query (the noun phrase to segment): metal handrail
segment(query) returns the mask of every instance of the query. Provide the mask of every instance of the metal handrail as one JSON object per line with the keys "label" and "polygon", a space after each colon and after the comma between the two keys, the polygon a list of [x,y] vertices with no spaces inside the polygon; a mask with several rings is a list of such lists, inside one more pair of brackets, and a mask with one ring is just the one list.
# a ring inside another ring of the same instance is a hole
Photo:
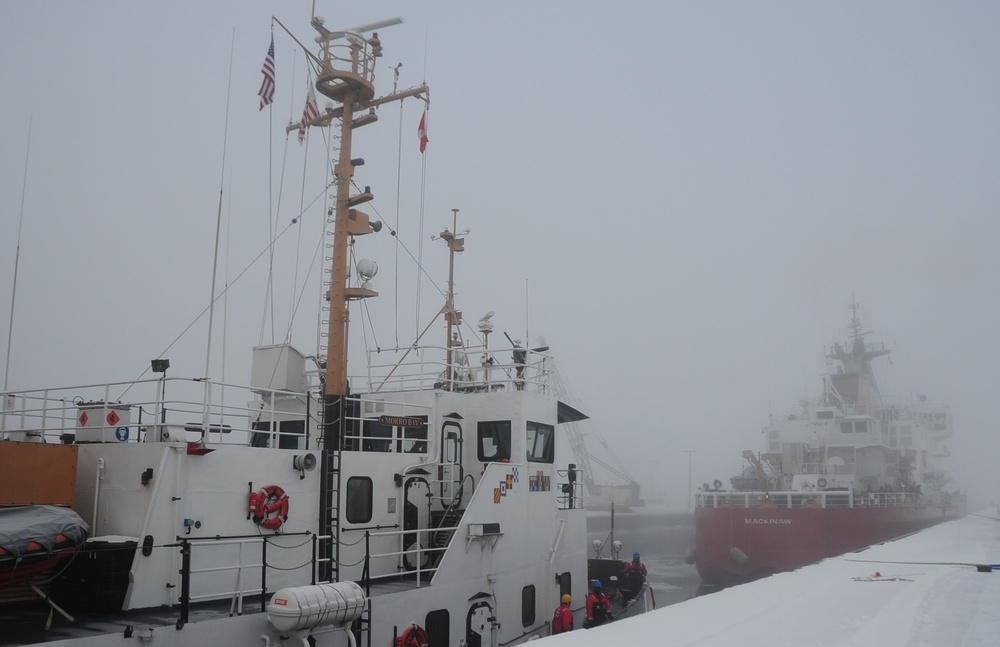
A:
{"label": "metal handrail", "polygon": [[[261,594],[261,612],[266,611],[267,577],[268,564],[267,557],[267,547],[270,538],[266,536],[249,535],[194,538],[176,537],[176,543],[167,546],[179,547],[182,558],[181,573],[181,591],[179,596],[180,612],[177,626],[181,627],[189,621],[190,605],[192,601],[219,599],[232,596],[231,611],[242,613],[244,597],[250,595]],[[196,547],[219,546],[230,546],[238,545],[240,549],[237,563],[229,566],[208,566],[200,568],[192,568],[192,549]],[[234,589],[214,591],[197,595],[191,595],[191,586],[193,577],[199,574],[220,572],[235,571],[237,584]],[[312,570],[312,582],[315,583],[316,565],[320,561],[316,556],[315,545],[316,535],[308,530],[303,532],[285,533],[281,537],[304,536],[313,538],[309,564]],[[260,587],[244,587],[244,576],[246,569],[260,568],[261,573]],[[260,560],[255,562],[245,562],[244,557],[244,549],[251,544],[261,544]]]}
{"label": "metal handrail", "polygon": [[[476,355],[486,355],[488,359],[486,364],[465,363],[460,359],[453,361],[450,374],[448,363],[443,359],[429,360],[428,357],[447,357],[448,348],[431,345],[412,348],[384,348],[368,351],[367,374],[362,378],[367,382],[370,392],[427,390],[433,388],[443,388],[447,390],[476,392],[502,390],[521,390],[525,388],[546,392],[551,372],[548,354],[525,349],[525,363],[496,363],[496,354],[502,353],[507,354],[510,350],[488,350],[482,346],[466,346],[461,348],[458,357],[467,359]],[[403,354],[414,350],[419,350],[411,361],[391,361],[383,363],[376,361],[379,357]],[[523,378],[517,375],[518,368],[523,368]],[[449,380],[446,376],[454,376]]]}

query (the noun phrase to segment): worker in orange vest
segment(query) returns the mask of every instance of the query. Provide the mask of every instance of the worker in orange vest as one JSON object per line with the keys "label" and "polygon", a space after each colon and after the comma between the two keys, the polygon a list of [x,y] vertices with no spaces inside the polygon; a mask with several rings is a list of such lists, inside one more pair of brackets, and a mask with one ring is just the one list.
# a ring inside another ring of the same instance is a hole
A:
{"label": "worker in orange vest", "polygon": [[624,568],[624,577],[626,585],[629,590],[629,597],[634,597],[639,591],[646,580],[647,570],[645,566],[640,560],[640,552],[634,552],[632,561],[626,564]]}
{"label": "worker in orange vest", "polygon": [[567,632],[573,630],[573,614],[570,605],[572,601],[571,594],[562,594],[560,606],[554,612],[551,628],[552,635]]}
{"label": "worker in orange vest", "polygon": [[595,579],[592,584],[592,590],[587,599],[586,608],[586,619],[584,624],[584,628],[589,628],[598,626],[614,619],[611,613],[611,604],[609,600],[602,590],[601,582]]}

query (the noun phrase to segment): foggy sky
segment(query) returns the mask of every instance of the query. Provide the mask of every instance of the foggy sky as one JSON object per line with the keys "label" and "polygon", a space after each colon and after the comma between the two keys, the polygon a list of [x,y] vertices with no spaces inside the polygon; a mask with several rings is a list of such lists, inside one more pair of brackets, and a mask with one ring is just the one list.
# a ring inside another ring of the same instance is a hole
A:
{"label": "foggy sky", "polygon": [[[408,345],[442,304],[448,256],[429,236],[451,226],[451,208],[460,208],[459,229],[471,229],[457,267],[458,303],[470,325],[491,309],[499,333],[550,344],[574,399],[644,488],[664,492],[673,508],[685,507],[688,453],[693,450],[694,485],[740,472],[742,449],[762,449],[769,413],[780,414],[820,391],[825,349],[848,338],[849,303],[856,300],[868,339],[893,348],[892,363],[877,368],[883,395],[949,402],[956,420],[949,471],[980,505],[997,500],[994,400],[1000,382],[997,289],[1000,279],[1000,82],[999,5],[987,2],[792,3],[554,2],[500,3],[317,2],[331,30],[400,15],[405,23],[380,31],[385,53],[378,68],[378,94],[392,90],[392,68],[401,63],[400,87],[430,84],[429,149],[422,160],[415,135],[423,104],[413,99],[379,109],[380,121],[355,132],[356,184],[371,186],[377,197],[368,212],[387,221],[387,229],[358,241],[358,255],[378,260],[380,299],[368,303],[374,326],[352,307],[352,342],[369,348]],[[309,2],[0,2],[0,38],[7,62],[0,69],[0,357],[5,360],[18,225],[24,207],[8,387],[14,389],[137,378],[208,304],[220,189],[224,236],[218,292],[267,247],[270,228],[287,231],[274,247],[274,309],[265,311],[268,263],[260,260],[230,289],[225,314],[217,313],[211,377],[223,377],[221,329],[226,328],[225,378],[247,381],[250,346],[289,338],[308,355],[316,346],[316,239],[323,226],[324,134],[315,129],[302,147],[283,128],[300,117],[307,87],[304,57],[288,34],[274,26],[278,87],[273,106],[259,112],[257,93],[274,14],[303,42],[312,44]],[[202,376],[207,329],[203,318],[168,352],[174,376]],[[416,318],[416,274],[410,256],[422,255],[427,273]],[[354,352],[350,372],[360,372],[364,355]]]}

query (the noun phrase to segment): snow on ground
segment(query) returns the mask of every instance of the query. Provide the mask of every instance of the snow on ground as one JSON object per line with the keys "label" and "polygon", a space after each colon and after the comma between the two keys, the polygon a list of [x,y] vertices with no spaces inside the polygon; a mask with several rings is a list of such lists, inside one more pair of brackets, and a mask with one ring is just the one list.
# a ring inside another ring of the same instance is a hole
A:
{"label": "snow on ground", "polygon": [[595,629],[545,639],[554,647],[561,641],[575,647],[605,647],[608,643],[633,645],[737,645],[741,647],[794,645],[825,646],[989,646],[1000,644],[1000,570],[979,573],[975,565],[1000,565],[1000,509],[991,509],[902,538],[760,581],[727,589]]}

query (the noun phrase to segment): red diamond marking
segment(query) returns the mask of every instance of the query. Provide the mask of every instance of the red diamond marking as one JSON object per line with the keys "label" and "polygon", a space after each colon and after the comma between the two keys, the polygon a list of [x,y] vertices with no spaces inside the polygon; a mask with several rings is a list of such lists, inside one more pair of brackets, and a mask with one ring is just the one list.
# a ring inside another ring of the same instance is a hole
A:
{"label": "red diamond marking", "polygon": [[106,417],[107,422],[111,426],[115,426],[120,420],[120,418],[113,409]]}
{"label": "red diamond marking", "polygon": [[78,421],[79,420],[81,426],[86,426],[87,423],[89,419],[89,417],[86,412],[87,411],[85,411],[80,414]]}

